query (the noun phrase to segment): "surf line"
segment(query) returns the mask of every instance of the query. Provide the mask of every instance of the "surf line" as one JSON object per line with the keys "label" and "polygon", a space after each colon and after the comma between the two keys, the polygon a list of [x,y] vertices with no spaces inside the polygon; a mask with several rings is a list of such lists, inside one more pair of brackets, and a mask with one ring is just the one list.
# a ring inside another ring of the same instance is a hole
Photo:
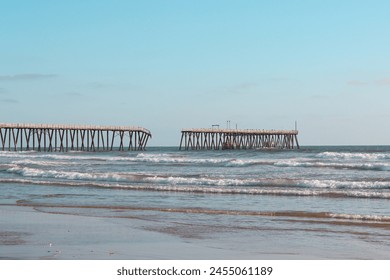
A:
{"label": "surf line", "polygon": [[[373,222],[380,222],[385,224],[390,227],[390,216],[352,215],[354,214],[342,214],[327,212],[288,211],[271,211],[267,212],[263,211],[229,210],[225,210],[201,208],[173,208],[151,207],[120,206],[114,205],[73,205],[57,204],[31,203],[27,200],[18,200],[15,205],[17,206],[39,208],[52,208],[99,209],[119,210],[138,211],[152,211],[176,213],[199,214],[222,215],[258,216],[273,217],[305,218],[327,219],[344,220],[351,220]],[[0,204],[4,206],[12,206],[9,204]]]}

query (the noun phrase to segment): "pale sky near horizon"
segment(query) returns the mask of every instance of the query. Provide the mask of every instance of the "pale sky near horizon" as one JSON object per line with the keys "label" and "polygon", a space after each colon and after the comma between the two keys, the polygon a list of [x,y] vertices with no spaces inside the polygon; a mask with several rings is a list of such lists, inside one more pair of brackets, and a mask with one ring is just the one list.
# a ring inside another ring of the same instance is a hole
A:
{"label": "pale sky near horizon", "polygon": [[297,120],[300,145],[390,145],[390,1],[281,0],[235,1],[231,0],[145,1],[86,1],[0,0],[0,123],[34,123],[144,126],[154,134],[148,146],[179,145],[181,128],[211,127],[214,123],[226,128],[227,119],[234,128],[271,129],[293,129]]}

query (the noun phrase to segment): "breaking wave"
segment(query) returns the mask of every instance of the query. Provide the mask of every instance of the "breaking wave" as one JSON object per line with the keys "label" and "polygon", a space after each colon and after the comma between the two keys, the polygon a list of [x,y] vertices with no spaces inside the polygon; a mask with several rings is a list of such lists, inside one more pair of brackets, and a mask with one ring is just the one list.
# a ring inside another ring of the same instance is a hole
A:
{"label": "breaking wave", "polygon": [[379,162],[379,163],[350,163],[327,162],[309,161],[287,160],[283,161],[275,162],[275,166],[284,167],[293,167],[316,168],[325,168],[344,169],[361,170],[384,171],[390,171],[390,163]]}
{"label": "breaking wave", "polygon": [[63,154],[43,154],[23,152],[14,153],[12,152],[0,152],[0,157],[5,157],[19,159],[19,158],[23,159],[15,162],[17,163],[34,164],[45,165],[46,163],[51,164],[55,160],[57,165],[78,164],[81,162],[92,161],[96,164],[100,163],[103,164],[106,162],[117,163],[141,163],[162,164],[205,165],[228,167],[241,167],[259,164],[260,165],[272,165],[274,161],[227,158],[197,158],[167,154],[152,154],[140,153],[134,156],[127,154],[115,156],[95,156],[87,154],[88,155],[78,155],[75,153],[67,155]]}
{"label": "breaking wave", "polygon": [[174,186],[179,185],[214,186],[224,186],[228,187],[232,186],[251,187],[251,186],[268,188],[277,187],[285,187],[318,188],[322,189],[326,188],[333,189],[390,189],[390,181],[353,181],[300,179],[284,178],[273,178],[235,177],[217,176],[211,177],[207,175],[196,174],[183,176],[184,175],[169,175],[141,173],[119,172],[91,172],[65,171],[49,169],[49,170],[14,165],[4,166],[9,168],[5,170],[9,173],[16,174],[26,177],[51,178],[71,180],[102,181],[124,182],[137,184],[144,183],[162,184]]}
{"label": "breaking wave", "polygon": [[377,160],[390,159],[390,153],[361,153],[341,152],[321,152],[323,153],[319,153],[316,157],[320,158],[331,159],[343,159],[352,160],[356,159],[369,160]]}
{"label": "breaking wave", "polygon": [[[143,184],[130,183],[114,177],[108,177],[104,176],[100,177],[100,181],[95,179],[90,181],[77,181],[78,176],[75,176],[76,180],[64,180],[60,175],[55,181],[51,180],[17,179],[0,179],[0,183],[17,184],[25,184],[40,185],[59,186],[86,187],[107,188],[133,190],[152,191],[175,192],[203,193],[216,194],[254,195],[296,196],[342,197],[365,198],[373,198],[390,199],[390,193],[380,189],[375,190],[369,189],[358,189],[350,188],[340,189],[327,187],[315,188],[309,188],[291,187],[281,185],[272,187],[261,187],[249,186],[245,187],[220,185],[209,185],[201,184],[197,185],[165,184],[148,183],[146,179]],[[107,182],[103,181],[108,178],[110,179],[115,178],[115,182],[111,180]],[[47,179],[46,176],[40,179]]]}

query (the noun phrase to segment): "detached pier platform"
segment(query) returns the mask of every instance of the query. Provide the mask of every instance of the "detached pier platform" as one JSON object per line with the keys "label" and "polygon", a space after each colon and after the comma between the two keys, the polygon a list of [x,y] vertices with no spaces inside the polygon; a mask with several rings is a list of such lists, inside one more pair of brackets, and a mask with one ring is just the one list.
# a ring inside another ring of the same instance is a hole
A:
{"label": "detached pier platform", "polygon": [[237,149],[292,149],[296,148],[299,149],[299,145],[297,136],[298,134],[298,130],[269,130],[243,129],[239,130],[235,129],[204,129],[182,129],[181,134],[180,150],[202,150]]}
{"label": "detached pier platform", "polygon": [[57,151],[61,152],[72,151],[112,151],[114,148],[114,143],[119,151],[130,150],[144,150],[151,135],[150,131],[142,127],[112,126],[69,125],[31,124],[20,124],[0,123],[0,138],[2,151],[6,150],[13,151],[33,150],[50,152]]}

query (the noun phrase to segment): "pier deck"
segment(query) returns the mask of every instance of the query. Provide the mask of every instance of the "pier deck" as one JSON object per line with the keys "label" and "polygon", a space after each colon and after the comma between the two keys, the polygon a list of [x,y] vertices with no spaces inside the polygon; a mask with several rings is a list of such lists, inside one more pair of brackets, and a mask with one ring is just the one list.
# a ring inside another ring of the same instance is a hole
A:
{"label": "pier deck", "polygon": [[192,150],[204,150],[235,149],[292,149],[296,148],[299,149],[299,145],[297,137],[298,133],[298,130],[270,130],[248,129],[234,129],[196,128],[194,129],[182,129],[182,135],[179,149]]}
{"label": "pier deck", "polygon": [[151,135],[150,131],[142,127],[122,126],[103,126],[81,125],[62,125],[40,124],[22,124],[0,123],[0,133],[1,149],[11,151],[33,150],[40,151],[49,151],[47,152],[58,151],[63,152],[71,150],[82,151],[112,151],[114,148],[114,143],[118,143],[118,150],[144,150],[148,140]]}

